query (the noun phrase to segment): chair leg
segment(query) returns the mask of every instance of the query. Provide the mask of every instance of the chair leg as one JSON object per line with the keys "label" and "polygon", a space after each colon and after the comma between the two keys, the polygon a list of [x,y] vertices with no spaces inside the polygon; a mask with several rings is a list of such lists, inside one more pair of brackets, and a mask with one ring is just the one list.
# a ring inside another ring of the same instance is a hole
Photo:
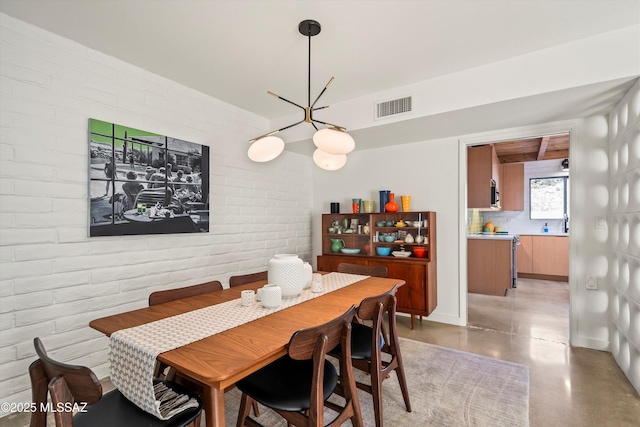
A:
{"label": "chair leg", "polygon": [[397,361],[398,361],[398,365],[395,370],[399,383],[405,404],[407,412],[412,412],[409,395],[407,383],[405,375],[403,363],[400,355],[396,355]]}
{"label": "chair leg", "polygon": [[376,427],[382,427],[383,423],[382,421],[383,417],[382,400],[382,384],[383,378],[381,378],[380,373],[376,367],[372,365],[371,370],[371,392],[373,401],[373,405],[375,418],[375,423]]}
{"label": "chair leg", "polygon": [[254,415],[257,417],[259,417],[260,413],[259,412],[258,402],[254,400],[253,399],[252,408],[253,406]]}
{"label": "chair leg", "polygon": [[252,398],[247,395],[243,393],[241,397],[239,410],[238,413],[238,417],[236,427],[245,427],[245,422],[249,414],[252,405],[250,403],[255,402]]}

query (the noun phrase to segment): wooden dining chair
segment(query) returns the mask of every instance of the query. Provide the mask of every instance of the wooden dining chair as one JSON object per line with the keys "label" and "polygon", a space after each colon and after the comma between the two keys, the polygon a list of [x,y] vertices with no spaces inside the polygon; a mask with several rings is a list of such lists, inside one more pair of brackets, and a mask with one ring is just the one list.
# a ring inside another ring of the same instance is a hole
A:
{"label": "wooden dining chair", "polygon": [[213,292],[224,289],[220,281],[213,281],[205,283],[185,287],[153,292],[149,295],[149,306],[155,305],[176,300]]}
{"label": "wooden dining chair", "polygon": [[[351,325],[355,312],[355,305],[342,315],[322,325],[300,330],[294,333],[289,342],[287,355],[277,360],[239,381],[236,386],[243,392],[236,427],[255,426],[256,422],[249,417],[250,405],[254,400],[272,409],[287,420],[288,425],[294,425],[298,427],[317,427],[324,426],[324,407],[326,406],[339,414],[327,426],[338,426],[350,419],[354,427],[362,427],[363,423],[350,358],[350,347]],[[339,345],[345,348],[344,356],[339,359],[345,402],[342,406],[326,401],[333,393],[338,382],[338,370],[326,357],[327,352]]]}
{"label": "wooden dining chair", "polygon": [[[396,371],[401,391],[407,411],[412,412],[400,347],[396,324],[396,299],[397,285],[390,290],[380,295],[366,298],[360,303],[356,313],[357,318],[363,321],[370,321],[372,325],[353,322],[352,327],[351,358],[354,367],[369,374],[371,378],[370,385],[356,381],[356,386],[372,395],[376,427],[383,427],[382,386],[382,382],[387,379],[392,371]],[[342,352],[340,347],[336,347],[330,353],[339,358]],[[389,325],[388,330],[385,326],[384,317],[386,313]]]}
{"label": "wooden dining chair", "polygon": [[266,271],[259,272],[250,274],[231,276],[229,280],[229,287],[233,287],[248,283],[264,280],[268,280],[268,272]]}
{"label": "wooden dining chair", "polygon": [[337,269],[337,271],[341,273],[355,274],[386,278],[388,273],[386,266],[378,265],[365,265],[346,263],[339,263]]}
{"label": "wooden dining chair", "polygon": [[[67,364],[56,361],[49,357],[40,339],[34,338],[34,347],[39,358],[31,364],[29,368],[32,390],[32,396],[35,406],[31,416],[31,427],[46,427],[47,415],[46,409],[48,392],[50,393],[54,407],[64,409],[54,411],[56,427],[102,427],[125,426],[180,427],[191,425],[197,427],[196,421],[202,410],[202,402],[198,396],[174,383],[165,382],[170,388],[195,400],[199,406],[187,409],[168,420],[162,420],[142,410],[127,399],[116,389],[104,394],[100,382],[92,370],[87,367]],[[75,408],[79,411],[75,414],[70,410]]]}

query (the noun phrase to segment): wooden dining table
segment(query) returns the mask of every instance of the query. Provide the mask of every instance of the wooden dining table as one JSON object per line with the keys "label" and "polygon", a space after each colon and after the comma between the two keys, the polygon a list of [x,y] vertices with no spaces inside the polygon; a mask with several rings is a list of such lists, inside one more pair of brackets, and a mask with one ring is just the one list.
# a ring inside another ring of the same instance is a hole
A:
{"label": "wooden dining table", "polygon": [[[384,293],[396,285],[402,286],[406,283],[400,279],[369,277],[342,288],[192,343],[160,354],[157,359],[201,383],[204,391],[203,402],[207,427],[225,427],[224,391],[236,382],[286,354],[288,343],[293,333],[300,329],[322,324],[344,313],[353,305],[357,306],[364,298]],[[195,310],[240,298],[240,291],[250,289],[256,290],[267,282],[259,281],[235,287],[97,319],[90,322],[90,327],[109,336],[116,331],[141,325]]]}

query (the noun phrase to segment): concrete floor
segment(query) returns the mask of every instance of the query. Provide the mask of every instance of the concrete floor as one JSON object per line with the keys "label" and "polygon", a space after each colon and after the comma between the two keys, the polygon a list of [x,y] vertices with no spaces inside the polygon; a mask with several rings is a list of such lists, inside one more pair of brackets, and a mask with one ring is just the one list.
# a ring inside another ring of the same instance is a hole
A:
{"label": "concrete floor", "polygon": [[397,317],[401,336],[446,347],[522,364],[530,368],[530,423],[531,427],[542,426],[640,426],[640,397],[617,365],[611,353],[568,346],[569,314],[569,295],[567,283],[527,279],[518,279],[518,288],[509,290],[506,297],[468,294],[468,328],[426,321],[416,321],[415,331],[410,329],[410,320],[406,317]]}

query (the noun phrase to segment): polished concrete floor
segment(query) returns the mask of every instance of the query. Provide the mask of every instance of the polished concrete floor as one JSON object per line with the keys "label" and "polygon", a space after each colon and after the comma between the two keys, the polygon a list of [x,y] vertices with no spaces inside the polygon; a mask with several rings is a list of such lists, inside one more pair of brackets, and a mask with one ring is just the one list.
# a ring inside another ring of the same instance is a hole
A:
{"label": "polished concrete floor", "polygon": [[640,397],[617,365],[611,353],[568,346],[569,314],[569,295],[567,283],[527,279],[518,279],[518,288],[509,290],[506,297],[469,294],[468,303],[468,328],[426,321],[416,321],[415,329],[411,331],[409,318],[397,317],[401,336],[434,344],[521,364],[530,367],[530,426],[558,426],[640,426]]}

